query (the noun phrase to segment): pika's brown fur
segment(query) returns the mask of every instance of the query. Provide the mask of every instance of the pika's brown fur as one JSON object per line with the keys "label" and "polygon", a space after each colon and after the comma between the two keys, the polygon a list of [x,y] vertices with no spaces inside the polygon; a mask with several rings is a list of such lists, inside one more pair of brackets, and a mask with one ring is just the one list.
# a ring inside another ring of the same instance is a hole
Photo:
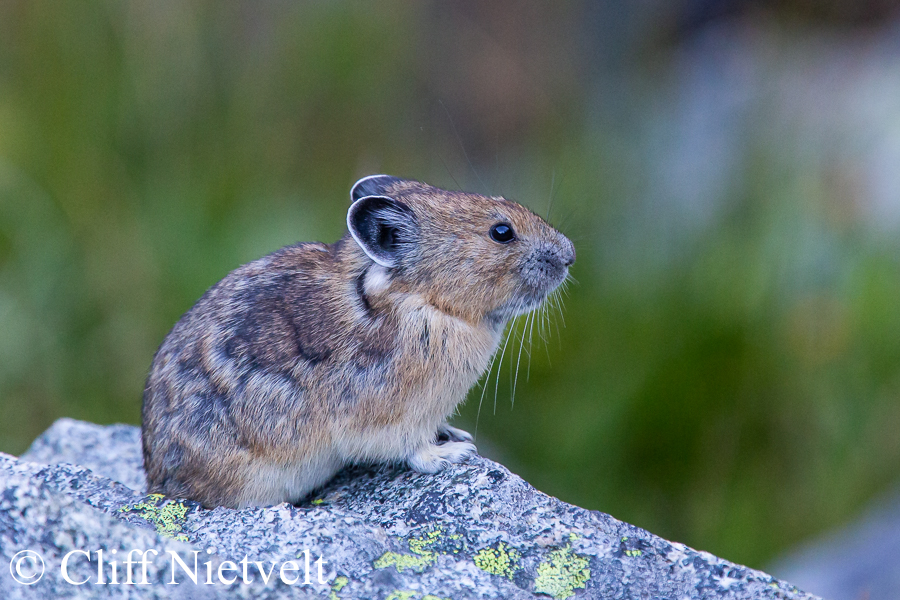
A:
{"label": "pika's brown fur", "polygon": [[[468,433],[448,426],[447,419],[488,366],[508,319],[536,308],[564,279],[576,256],[571,242],[537,215],[507,199],[441,190],[419,182],[374,175],[356,182],[348,215],[349,233],[332,245],[305,243],[290,246],[236,269],[211,288],[176,324],[155,355],[144,393],[142,441],[149,491],[196,500],[207,506],[247,507],[299,500],[349,462],[404,461],[420,472],[434,472],[475,452]],[[493,231],[495,225],[508,226],[512,232]]]}

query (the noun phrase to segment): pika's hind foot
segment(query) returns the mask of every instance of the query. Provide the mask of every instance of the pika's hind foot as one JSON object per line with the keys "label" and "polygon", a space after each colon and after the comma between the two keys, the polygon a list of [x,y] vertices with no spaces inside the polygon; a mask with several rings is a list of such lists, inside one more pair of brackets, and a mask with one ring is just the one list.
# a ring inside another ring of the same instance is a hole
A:
{"label": "pika's hind foot", "polygon": [[422,473],[435,473],[447,467],[452,463],[458,463],[477,453],[476,447],[472,444],[467,442],[450,441],[439,445],[431,444],[422,447],[408,459],[408,463],[413,470]]}
{"label": "pika's hind foot", "polygon": [[451,426],[447,424],[443,424],[438,430],[437,435],[437,441],[440,443],[449,441],[452,442],[473,442],[473,436],[465,431]]}

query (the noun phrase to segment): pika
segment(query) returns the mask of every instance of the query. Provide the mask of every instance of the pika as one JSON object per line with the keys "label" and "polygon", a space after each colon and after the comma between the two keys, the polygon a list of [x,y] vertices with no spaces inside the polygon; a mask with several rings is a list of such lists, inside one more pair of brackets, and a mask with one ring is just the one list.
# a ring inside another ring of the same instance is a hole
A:
{"label": "pika", "polygon": [[235,508],[297,502],[347,464],[365,462],[405,462],[415,471],[432,474],[477,452],[470,435],[446,421],[487,368],[509,319],[537,308],[565,278],[576,257],[573,243],[539,216],[505,198],[438,189],[422,182],[375,174],[354,184],[347,216],[348,233],[334,244],[296,243],[236,269],[207,291],[170,331],[155,354],[143,394],[142,447],[149,492],[196,500],[206,507],[222,506]]}

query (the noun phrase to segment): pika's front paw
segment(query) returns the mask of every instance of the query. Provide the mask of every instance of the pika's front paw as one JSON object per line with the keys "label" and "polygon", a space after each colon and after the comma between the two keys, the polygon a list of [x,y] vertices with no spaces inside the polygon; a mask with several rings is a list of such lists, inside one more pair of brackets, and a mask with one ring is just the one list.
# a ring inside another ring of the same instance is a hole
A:
{"label": "pika's front paw", "polygon": [[447,467],[452,463],[458,463],[473,455],[477,452],[476,448],[472,443],[451,441],[440,445],[428,444],[420,449],[408,459],[408,463],[413,470],[422,473],[435,473]]}
{"label": "pika's front paw", "polygon": [[451,426],[447,424],[443,424],[438,430],[437,435],[438,442],[444,442],[448,441],[453,442],[473,442],[473,436],[465,431]]}

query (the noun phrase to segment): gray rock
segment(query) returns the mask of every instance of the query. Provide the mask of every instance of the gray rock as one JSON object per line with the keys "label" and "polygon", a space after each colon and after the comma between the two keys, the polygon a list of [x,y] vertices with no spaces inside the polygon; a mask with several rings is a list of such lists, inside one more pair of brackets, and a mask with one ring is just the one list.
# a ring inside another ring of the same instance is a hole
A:
{"label": "gray rock", "polygon": [[[203,509],[193,502],[144,495],[138,428],[119,425],[103,427],[62,418],[43,434],[21,459],[0,454],[0,598],[134,597],[139,598],[295,598],[433,600],[441,598],[814,598],[773,577],[660,538],[601,513],[572,506],[537,491],[502,466],[479,457],[435,475],[418,474],[399,467],[347,469],[300,507],[285,504],[259,509]],[[38,582],[27,586],[13,580],[33,575],[33,562],[14,555],[27,549],[40,554],[46,569]],[[131,583],[126,585],[128,550],[148,551],[147,585],[133,585],[143,581],[139,553],[135,552]],[[68,554],[68,578],[83,585],[65,582],[60,565]],[[97,570],[103,552],[102,584]],[[197,559],[196,584],[190,579]],[[118,583],[111,584],[114,569]]]}
{"label": "gray rock", "polygon": [[827,534],[791,552],[773,563],[772,570],[813,591],[834,600],[895,600],[900,597],[900,490],[895,490],[888,495],[874,502],[860,518],[839,530]]}

